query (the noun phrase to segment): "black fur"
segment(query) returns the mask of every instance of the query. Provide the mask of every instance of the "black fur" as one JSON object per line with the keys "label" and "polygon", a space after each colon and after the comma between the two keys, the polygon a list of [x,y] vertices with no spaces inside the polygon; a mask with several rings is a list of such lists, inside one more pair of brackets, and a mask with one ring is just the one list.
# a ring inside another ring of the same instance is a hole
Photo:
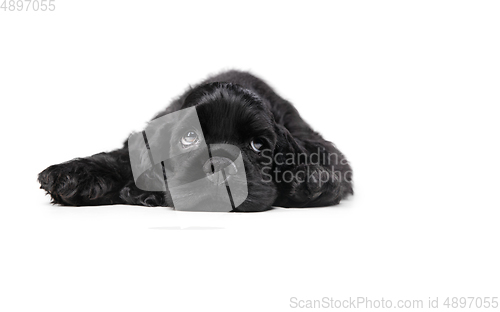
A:
{"label": "black fur", "polygon": [[[154,119],[184,108],[195,106],[207,144],[228,143],[238,146],[242,152],[248,184],[248,198],[236,211],[264,211],[272,206],[293,207],[309,207],[334,205],[353,192],[351,181],[352,171],[344,156],[332,143],[325,140],[306,123],[292,105],[278,95],[262,80],[246,72],[228,71],[212,77],[191,88],[157,115]],[[128,204],[150,206],[173,206],[169,192],[149,192],[138,189],[133,181],[127,141],[122,148],[108,153],[101,153],[85,158],[78,158],[65,163],[51,166],[39,174],[38,179],[42,187],[52,198],[52,202],[56,204],[75,206],[118,204]],[[263,153],[256,153],[249,145],[249,141],[259,137],[265,146]],[[323,176],[332,177],[325,181],[321,180]],[[292,175],[301,179],[289,179]],[[272,163],[265,166],[271,157]]]}

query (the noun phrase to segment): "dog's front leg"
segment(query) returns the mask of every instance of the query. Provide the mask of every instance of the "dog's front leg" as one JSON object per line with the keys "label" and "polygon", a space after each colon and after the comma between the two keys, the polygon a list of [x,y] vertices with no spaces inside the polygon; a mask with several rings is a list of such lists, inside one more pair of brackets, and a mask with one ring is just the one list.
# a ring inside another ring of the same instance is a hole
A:
{"label": "dog's front leg", "polygon": [[40,173],[38,177],[41,186],[52,198],[53,203],[62,205],[77,206],[120,204],[134,204],[150,206],[156,206],[165,205],[165,194],[161,192],[145,192],[135,187],[131,170],[127,147],[107,153],[102,153],[84,158],[78,158],[64,163],[51,166]]}

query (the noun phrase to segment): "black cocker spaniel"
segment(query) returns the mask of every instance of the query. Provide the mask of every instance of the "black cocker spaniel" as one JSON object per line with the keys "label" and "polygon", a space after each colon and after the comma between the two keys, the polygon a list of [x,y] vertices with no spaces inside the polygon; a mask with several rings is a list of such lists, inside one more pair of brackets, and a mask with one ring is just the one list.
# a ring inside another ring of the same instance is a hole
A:
{"label": "black cocker spaniel", "polygon": [[142,133],[132,134],[121,149],[73,160],[49,167],[39,174],[38,179],[42,187],[51,197],[53,203],[74,206],[124,204],[151,206],[168,206],[180,210],[217,211],[265,211],[272,206],[291,207],[314,207],[338,204],[340,200],[353,193],[351,168],[343,154],[330,142],[325,140],[306,123],[292,105],[278,95],[262,80],[246,72],[231,70],[211,77],[188,90],[154,118]]}

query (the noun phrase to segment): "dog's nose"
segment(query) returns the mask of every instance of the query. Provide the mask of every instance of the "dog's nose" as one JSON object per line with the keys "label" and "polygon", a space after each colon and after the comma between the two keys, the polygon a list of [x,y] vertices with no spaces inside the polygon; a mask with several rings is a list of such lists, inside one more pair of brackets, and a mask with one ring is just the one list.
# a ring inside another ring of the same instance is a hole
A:
{"label": "dog's nose", "polygon": [[214,184],[219,185],[224,183],[233,175],[237,173],[237,168],[233,161],[228,158],[224,157],[215,156],[208,159],[203,166],[203,170],[206,174],[208,179]]}

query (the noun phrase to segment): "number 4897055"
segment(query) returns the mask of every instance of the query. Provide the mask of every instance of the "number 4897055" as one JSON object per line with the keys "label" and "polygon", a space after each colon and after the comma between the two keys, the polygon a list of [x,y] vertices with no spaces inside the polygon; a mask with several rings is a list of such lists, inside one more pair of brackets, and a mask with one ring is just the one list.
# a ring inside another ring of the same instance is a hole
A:
{"label": "number 4897055", "polygon": [[0,8],[4,11],[55,11],[55,0],[4,0],[1,5]]}

